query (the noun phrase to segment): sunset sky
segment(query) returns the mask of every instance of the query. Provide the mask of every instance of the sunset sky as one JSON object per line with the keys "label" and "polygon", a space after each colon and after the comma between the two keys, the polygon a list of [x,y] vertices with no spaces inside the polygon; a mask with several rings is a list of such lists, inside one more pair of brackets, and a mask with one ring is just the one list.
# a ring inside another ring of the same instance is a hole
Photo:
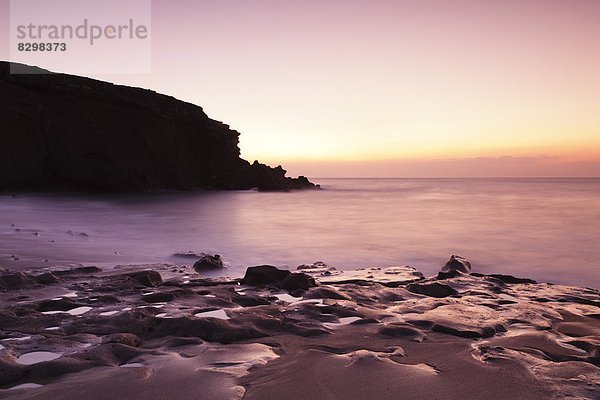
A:
{"label": "sunset sky", "polygon": [[[337,176],[400,176],[600,176],[600,0],[411,0],[302,0],[245,0],[193,1],[173,0],[152,2],[152,74],[143,75],[98,75],[93,77],[118,83],[149,88],[202,106],[209,116],[224,121],[242,133],[240,143],[243,158],[282,165],[292,173],[316,177]],[[8,26],[8,0],[0,0],[0,26]],[[0,59],[9,59],[6,32],[1,41]]]}

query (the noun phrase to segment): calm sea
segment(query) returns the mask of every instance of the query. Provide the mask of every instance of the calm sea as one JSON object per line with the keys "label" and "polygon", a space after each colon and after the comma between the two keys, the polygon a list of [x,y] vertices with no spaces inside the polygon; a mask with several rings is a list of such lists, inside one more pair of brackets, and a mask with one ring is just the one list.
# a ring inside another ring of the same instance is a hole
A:
{"label": "calm sea", "polygon": [[228,276],[240,276],[246,267],[265,263],[292,268],[319,260],[342,269],[373,266],[413,265],[427,274],[434,274],[453,253],[470,259],[476,272],[504,273],[551,282],[600,288],[600,179],[315,179],[324,190],[282,193],[244,192],[206,192],[111,196],[28,195],[0,196],[0,265],[17,268],[65,263],[108,264],[168,262],[191,262],[172,254],[185,251],[220,253],[229,264]]}

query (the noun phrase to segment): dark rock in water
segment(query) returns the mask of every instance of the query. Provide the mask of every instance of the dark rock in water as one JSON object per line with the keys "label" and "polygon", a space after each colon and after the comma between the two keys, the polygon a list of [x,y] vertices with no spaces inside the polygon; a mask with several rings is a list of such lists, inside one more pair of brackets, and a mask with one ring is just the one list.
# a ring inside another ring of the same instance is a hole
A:
{"label": "dark rock in water", "polygon": [[306,274],[302,273],[293,273],[288,275],[285,279],[278,284],[278,286],[289,291],[298,290],[308,290],[309,288],[317,286],[316,282],[314,278]]}
{"label": "dark rock in water", "polygon": [[[239,189],[284,190],[316,187],[304,177],[293,179],[285,176],[286,172],[281,166],[274,168],[256,162],[252,164],[240,158],[239,133],[223,123],[209,118],[201,107],[144,89],[122,86],[86,78],[49,72],[30,66],[0,62],[0,186],[0,190],[54,190],[58,189],[104,191],[141,191],[171,189],[180,190],[201,189]],[[10,74],[10,66],[19,68],[23,74]]]}
{"label": "dark rock in water", "polygon": [[248,268],[244,277],[241,282],[245,284],[253,286],[268,285],[273,285],[289,291],[300,290],[308,290],[309,288],[317,286],[316,281],[309,275],[302,273],[292,273],[287,270],[282,270],[272,266],[264,265],[262,266],[250,267]]}
{"label": "dark rock in water", "polygon": [[325,263],[321,261],[317,261],[312,264],[303,264],[299,266],[296,268],[297,270],[312,269],[327,269],[331,268],[334,270],[336,269],[332,267],[330,267]]}
{"label": "dark rock in water", "polygon": [[205,255],[205,253],[198,253],[194,251],[185,251],[183,252],[178,252],[173,254],[173,256],[178,257],[199,258]]}
{"label": "dark rock in water", "polygon": [[431,297],[441,298],[460,294],[458,292],[458,291],[447,285],[435,282],[433,283],[427,283],[419,284],[417,283],[408,285],[407,288],[410,292],[425,295]]}
{"label": "dark rock in water", "polygon": [[241,282],[248,285],[255,286],[273,284],[277,283],[282,281],[290,275],[291,275],[291,272],[287,270],[281,270],[273,266],[264,265],[260,266],[251,267],[247,268],[245,275]]}
{"label": "dark rock in water", "polygon": [[161,275],[157,271],[147,270],[145,271],[141,271],[127,274],[127,276],[137,283],[138,283],[144,286],[151,287],[155,286],[161,283],[162,279]]}
{"label": "dark rock in water", "polygon": [[201,254],[201,259],[194,263],[194,268],[197,272],[201,272],[207,270],[221,269],[224,268],[223,262],[219,254],[212,255],[208,254]]}
{"label": "dark rock in water", "polygon": [[33,277],[28,274],[21,272],[14,273],[4,273],[0,274],[0,288],[8,290],[13,290],[25,288],[33,285],[36,283]]}
{"label": "dark rock in water", "polygon": [[449,272],[454,270],[459,271],[465,273],[471,273],[471,265],[469,261],[462,257],[456,255],[452,255],[450,259],[444,266],[441,270],[441,272]]}

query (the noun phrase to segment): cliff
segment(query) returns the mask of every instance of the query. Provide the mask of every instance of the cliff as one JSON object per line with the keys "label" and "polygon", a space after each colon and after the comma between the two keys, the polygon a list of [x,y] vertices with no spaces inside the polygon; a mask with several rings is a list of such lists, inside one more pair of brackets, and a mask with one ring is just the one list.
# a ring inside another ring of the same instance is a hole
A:
{"label": "cliff", "polygon": [[10,74],[10,62],[0,62],[0,190],[53,190],[130,191],[216,189],[242,189],[281,190],[316,187],[304,177],[289,178],[281,167],[273,168],[257,162],[251,164],[240,158],[239,133],[227,125],[209,118],[201,107],[144,89],[122,86],[87,78],[48,72],[34,67],[12,64],[30,74]]}

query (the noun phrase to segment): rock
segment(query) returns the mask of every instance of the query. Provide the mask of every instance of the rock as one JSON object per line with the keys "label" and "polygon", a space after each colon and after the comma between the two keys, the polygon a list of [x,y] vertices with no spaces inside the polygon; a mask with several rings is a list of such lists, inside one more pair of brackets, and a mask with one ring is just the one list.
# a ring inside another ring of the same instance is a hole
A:
{"label": "rock", "polygon": [[515,277],[511,275],[497,274],[490,274],[486,275],[482,274],[474,274],[474,276],[483,277],[488,276],[507,284],[534,284],[538,283],[534,280],[527,278],[521,278]]}
{"label": "rock", "polygon": [[84,274],[89,274],[98,273],[102,272],[102,269],[100,267],[94,266],[83,266],[81,267],[77,267],[73,270],[77,273]]}
{"label": "rock", "polygon": [[306,274],[302,273],[293,273],[288,275],[285,279],[278,284],[278,286],[289,291],[298,290],[308,290],[309,288],[317,286],[316,282],[314,278]]}
{"label": "rock", "polygon": [[273,266],[263,265],[264,266],[249,267],[241,283],[252,286],[273,285],[289,291],[300,290],[308,290],[309,288],[317,286],[316,281],[309,275],[302,273],[292,273],[287,270],[282,270]]}
{"label": "rock", "polygon": [[410,283],[416,282],[424,279],[423,274],[412,266],[396,266],[395,267],[375,268],[362,268],[354,270],[342,271],[336,272],[328,276],[318,276],[319,281],[324,284],[354,284],[364,286],[369,286],[376,283],[389,287],[394,288]]}
{"label": "rock", "polygon": [[162,338],[166,336],[193,337],[198,337],[211,342],[217,342],[225,344],[243,340],[265,337],[267,334],[252,324],[248,323],[237,323],[233,321],[214,318],[191,319],[187,318],[170,318],[168,319],[157,319],[158,324],[154,327],[153,331],[149,333],[150,337],[155,337]]}
{"label": "rock", "polygon": [[178,257],[199,258],[205,255],[205,253],[198,253],[194,251],[185,251],[183,252],[178,252],[173,254],[173,256]]}
{"label": "rock", "polygon": [[40,302],[37,309],[41,312],[52,311],[67,311],[75,308],[81,305],[69,298],[62,298],[55,300],[48,300]]}
{"label": "rock", "polygon": [[194,263],[193,267],[197,272],[201,272],[207,270],[221,269],[224,268],[223,262],[220,255],[218,254],[213,255],[201,253],[201,259]]}
{"label": "rock", "polygon": [[306,337],[310,337],[322,335],[327,335],[331,333],[328,330],[317,324],[306,323],[286,322],[283,328],[284,331],[292,333],[299,336]]}
{"label": "rock", "polygon": [[143,271],[135,272],[127,274],[127,276],[137,283],[147,287],[152,287],[157,285],[162,282],[162,278],[160,274],[156,271],[148,270]]}
{"label": "rock", "polygon": [[136,335],[129,333],[115,333],[117,334],[112,334],[105,337],[102,342],[103,344],[108,343],[118,343],[133,347],[139,347],[141,343],[141,339]]}
{"label": "rock", "polygon": [[174,294],[170,293],[154,293],[147,295],[143,296],[143,300],[148,303],[159,303],[168,302],[172,301],[175,297]]}
{"label": "rock", "polygon": [[254,286],[273,284],[277,283],[282,281],[290,275],[291,275],[291,272],[287,270],[282,270],[277,268],[273,266],[264,265],[247,268],[245,275],[241,282],[241,283]]}
{"label": "rock", "polygon": [[20,380],[24,377],[26,372],[24,367],[22,365],[18,364],[13,361],[9,361],[3,358],[0,358],[0,385],[5,385],[10,384],[16,382]]}
{"label": "rock", "polygon": [[55,276],[60,277],[70,276],[84,274],[89,274],[98,273],[102,272],[102,269],[96,266],[82,266],[78,267],[64,270],[55,270],[51,271]]}
{"label": "rock", "polygon": [[54,275],[53,273],[49,272],[35,276],[34,279],[35,279],[37,283],[45,285],[51,284],[59,282],[59,278]]}
{"label": "rock", "polygon": [[413,293],[422,294],[431,297],[441,298],[460,294],[458,292],[458,291],[447,285],[434,282],[435,283],[410,284],[407,286],[407,290]]}
{"label": "rock", "polygon": [[324,299],[322,298],[341,300],[351,300],[351,297],[339,291],[333,287],[327,287],[319,287],[312,290],[306,293],[304,297],[308,299]]}
{"label": "rock", "polygon": [[463,328],[441,324],[434,324],[432,327],[432,331],[444,333],[449,334],[455,336],[466,338],[486,338],[494,336],[496,332],[494,328],[489,326],[475,327],[470,329],[466,328]]}
{"label": "rock", "polygon": [[0,274],[0,288],[11,290],[20,289],[34,285],[36,283],[33,277],[28,274],[21,272],[17,272],[15,273],[4,273]]}
{"label": "rock", "polygon": [[297,270],[303,270],[322,269],[327,269],[331,268],[336,269],[332,267],[330,267],[325,263],[321,261],[317,261],[312,264],[303,264],[297,267]]}
{"label": "rock", "polygon": [[379,330],[379,334],[390,337],[405,338],[412,341],[419,342],[423,341],[426,336],[422,331],[412,326],[405,324],[387,324]]}
{"label": "rock", "polygon": [[444,266],[441,270],[441,272],[459,271],[465,273],[471,273],[471,265],[469,261],[462,257],[456,255],[452,255],[450,259]]}
{"label": "rock", "polygon": [[[293,179],[285,176],[286,172],[282,167],[273,168],[257,162],[251,164],[240,157],[239,133],[223,123],[209,118],[201,107],[144,89],[117,85],[87,78],[47,72],[40,74],[38,68],[0,61],[0,186],[0,190],[54,190],[58,189],[104,191],[141,191],[171,189],[179,190],[202,189],[243,189],[282,190],[317,187],[304,177]],[[11,66],[20,69],[23,74],[10,74]]]}
{"label": "rock", "polygon": [[456,270],[451,270],[447,272],[441,272],[443,271],[438,272],[437,278],[438,280],[442,280],[454,278],[461,276],[462,276],[462,273],[460,271]]}
{"label": "rock", "polygon": [[268,305],[271,303],[267,300],[257,295],[249,294],[244,295],[238,295],[231,299],[231,301],[243,307],[253,307],[263,305]]}

